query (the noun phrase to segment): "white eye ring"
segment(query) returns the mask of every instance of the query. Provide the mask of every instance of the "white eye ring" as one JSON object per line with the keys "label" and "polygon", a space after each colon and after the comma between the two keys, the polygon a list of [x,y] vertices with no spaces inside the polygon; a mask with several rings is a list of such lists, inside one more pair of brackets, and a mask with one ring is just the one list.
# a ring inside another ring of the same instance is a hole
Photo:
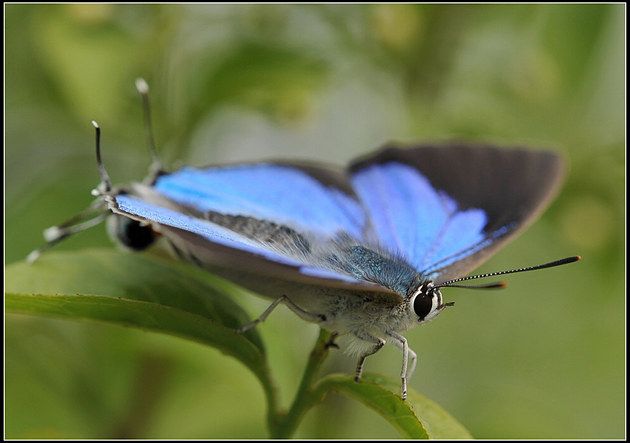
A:
{"label": "white eye ring", "polygon": [[[419,322],[424,322],[433,319],[438,314],[442,307],[442,296],[438,288],[434,288],[433,283],[430,282],[420,285],[410,300],[410,306],[417,317]],[[423,311],[426,312],[428,299],[426,298],[430,296],[431,305],[426,314],[422,315]],[[421,301],[417,299],[418,296],[422,297]],[[417,306],[416,304],[417,300],[419,304]]]}
{"label": "white eye ring", "polygon": [[443,305],[442,300],[442,295],[439,288],[434,288],[433,283],[429,282],[427,285],[427,294],[431,294],[431,299],[432,305],[430,310],[428,314],[420,322],[427,322],[431,320],[437,316],[441,310]]}

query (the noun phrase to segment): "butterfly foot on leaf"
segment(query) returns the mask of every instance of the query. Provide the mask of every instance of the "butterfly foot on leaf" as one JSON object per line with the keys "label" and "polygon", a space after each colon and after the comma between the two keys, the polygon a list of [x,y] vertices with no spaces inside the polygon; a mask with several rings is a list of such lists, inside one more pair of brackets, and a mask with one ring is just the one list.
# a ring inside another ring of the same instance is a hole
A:
{"label": "butterfly foot on leaf", "polygon": [[251,322],[244,325],[237,329],[237,333],[241,334],[246,332],[265,320],[269,315],[281,302],[286,301],[287,297],[283,295],[283,296],[273,301],[267,309],[256,319]]}
{"label": "butterfly foot on leaf", "polygon": [[403,377],[402,380],[401,397],[403,401],[406,400],[407,396],[407,382],[406,378]]}

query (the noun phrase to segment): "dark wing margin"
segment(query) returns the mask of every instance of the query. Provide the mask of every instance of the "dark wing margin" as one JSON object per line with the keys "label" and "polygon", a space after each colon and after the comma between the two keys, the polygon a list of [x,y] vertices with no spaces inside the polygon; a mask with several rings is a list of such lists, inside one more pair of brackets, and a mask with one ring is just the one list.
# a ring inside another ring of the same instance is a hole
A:
{"label": "dark wing margin", "polygon": [[[418,270],[427,274],[435,274],[438,282],[461,276],[478,266],[504,245],[506,241],[527,227],[537,218],[558,192],[565,173],[565,166],[562,157],[553,152],[519,148],[504,148],[488,145],[452,142],[452,143],[406,146],[391,144],[376,153],[357,160],[350,165],[349,172],[353,178],[365,171],[387,165],[406,165],[416,170],[440,195],[445,194],[457,204],[457,213],[466,215],[461,226],[467,223],[474,226],[475,210],[482,210],[485,216],[481,235],[465,247],[461,245],[427,267]],[[408,201],[409,212],[393,214],[396,218],[413,216],[415,210],[422,216],[423,202]],[[373,223],[380,215],[371,213],[371,208],[367,204]]]}

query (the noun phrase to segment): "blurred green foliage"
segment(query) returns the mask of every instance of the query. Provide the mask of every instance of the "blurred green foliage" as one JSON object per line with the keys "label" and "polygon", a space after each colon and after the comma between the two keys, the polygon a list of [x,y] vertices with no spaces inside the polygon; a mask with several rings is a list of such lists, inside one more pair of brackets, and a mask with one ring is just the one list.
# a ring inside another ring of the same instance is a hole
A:
{"label": "blurred green foliage", "polygon": [[[90,119],[97,119],[103,128],[104,159],[116,183],[142,178],[149,163],[134,79],[141,75],[150,82],[159,150],[166,162],[200,164],[271,157],[313,158],[340,164],[391,139],[411,142],[454,138],[552,148],[565,154],[571,166],[562,194],[536,224],[483,267],[486,271],[530,264],[578,253],[585,261],[565,268],[514,277],[503,293],[471,294],[453,290],[445,295],[458,305],[437,321],[407,334],[421,361],[411,384],[447,409],[478,438],[623,438],[625,431],[624,232],[625,86],[625,5],[25,5],[5,5],[5,262],[19,261],[42,242],[41,231],[83,209],[91,200],[89,192],[97,183]],[[180,339],[90,322],[76,322],[7,314],[5,346],[5,436],[12,438],[114,437],[123,428],[130,437],[264,437],[264,396],[258,383],[239,363],[213,350]],[[318,329],[284,311],[274,314],[260,329],[286,405],[297,385],[310,343],[315,341]],[[309,414],[297,434],[304,437],[397,437],[385,420],[347,400],[332,396]],[[103,229],[96,228],[63,242],[59,250],[110,245]],[[401,359],[397,350],[387,348],[369,360],[367,369],[395,375]],[[328,361],[326,370],[352,372],[354,362],[340,353]],[[267,302],[246,294],[237,301],[255,317]],[[139,390],[149,390],[148,403],[134,409]]]}

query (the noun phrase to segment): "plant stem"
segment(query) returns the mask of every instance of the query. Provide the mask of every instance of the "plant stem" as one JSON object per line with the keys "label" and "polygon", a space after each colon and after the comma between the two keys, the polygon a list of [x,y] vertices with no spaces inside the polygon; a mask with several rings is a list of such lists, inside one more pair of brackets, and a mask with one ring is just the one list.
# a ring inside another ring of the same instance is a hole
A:
{"label": "plant stem", "polygon": [[328,355],[329,350],[327,344],[331,336],[330,332],[320,329],[320,334],[312,351],[303,374],[301,382],[293,402],[288,412],[277,415],[275,420],[269,420],[271,438],[288,438],[292,436],[305,413],[316,403],[319,396],[314,393],[313,388],[315,379],[324,361]]}
{"label": "plant stem", "polygon": [[268,367],[264,369],[266,370],[259,372],[265,375],[264,379],[261,379],[261,383],[265,392],[265,396],[267,401],[267,425],[270,430],[274,429],[277,425],[280,417],[282,416],[282,412],[279,411],[277,397],[277,389],[275,384],[271,378]]}

